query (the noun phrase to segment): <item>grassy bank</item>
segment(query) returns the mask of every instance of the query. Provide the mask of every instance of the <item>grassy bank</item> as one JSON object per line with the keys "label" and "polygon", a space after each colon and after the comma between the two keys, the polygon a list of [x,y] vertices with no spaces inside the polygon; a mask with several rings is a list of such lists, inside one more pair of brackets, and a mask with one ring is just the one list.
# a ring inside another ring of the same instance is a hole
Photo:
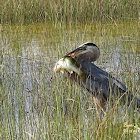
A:
{"label": "grassy bank", "polygon": [[105,0],[106,1],[100,0],[96,0],[92,1],[86,0],[50,0],[45,0],[47,1],[41,0],[1,0],[0,9],[0,24],[29,24],[37,22],[51,22],[55,23],[58,22],[75,23],[79,22],[81,23],[90,22],[94,23],[96,22],[105,23],[106,21],[123,20],[138,19],[139,13],[139,1],[137,0],[119,0],[115,1]]}

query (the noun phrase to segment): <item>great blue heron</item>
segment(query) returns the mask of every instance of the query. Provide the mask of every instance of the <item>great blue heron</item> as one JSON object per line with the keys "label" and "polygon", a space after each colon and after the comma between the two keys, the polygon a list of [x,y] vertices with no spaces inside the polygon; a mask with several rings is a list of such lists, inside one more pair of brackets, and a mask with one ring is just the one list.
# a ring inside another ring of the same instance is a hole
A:
{"label": "great blue heron", "polygon": [[115,78],[105,71],[101,69],[94,64],[92,62],[96,61],[100,54],[100,50],[99,49],[95,44],[91,43],[85,43],[73,51],[67,54],[57,62],[54,68],[54,71],[57,72],[64,70],[68,71],[70,78],[80,83],[81,86],[85,88],[89,92],[93,94],[94,101],[96,106],[96,108],[99,112],[100,108],[103,112],[106,112],[105,105],[106,102],[117,97],[123,101],[123,103],[127,103],[129,106],[132,102],[136,102],[138,108],[140,108],[140,100],[136,98],[134,100],[134,95],[129,91],[128,90],[124,84],[123,84]]}

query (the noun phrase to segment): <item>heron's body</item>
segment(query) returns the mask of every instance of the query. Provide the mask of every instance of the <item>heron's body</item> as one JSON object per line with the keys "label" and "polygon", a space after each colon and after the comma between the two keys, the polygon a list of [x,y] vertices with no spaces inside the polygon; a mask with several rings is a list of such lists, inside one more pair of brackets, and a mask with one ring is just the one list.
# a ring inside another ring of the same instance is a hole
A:
{"label": "heron's body", "polygon": [[[69,76],[72,77],[70,78],[77,82],[89,92],[93,94],[95,104],[96,104],[97,109],[101,108],[104,112],[106,111],[105,108],[105,103],[110,100],[109,99],[113,100],[115,98],[119,99],[120,97],[124,104],[126,101],[129,106],[134,98],[130,91],[129,92],[126,86],[119,81],[108,73],[98,67],[94,64],[92,62],[96,60],[99,56],[100,53],[99,52],[95,54],[91,52],[97,52],[99,48],[94,44],[90,43],[86,43],[88,44],[83,44],[84,48],[81,49],[81,45],[79,48],[64,56],[64,58],[60,59],[61,61],[62,62],[58,61],[55,67],[55,71],[59,72],[60,71],[63,69],[69,72]],[[134,100],[137,102],[137,107],[140,107],[140,100],[138,99]],[[90,45],[90,46],[87,50],[87,46]],[[84,57],[84,53],[85,55],[87,57]],[[92,56],[92,54],[94,55],[96,56]],[[79,55],[76,54],[80,53],[79,54]],[[74,56],[74,57],[71,56],[75,55]],[[89,56],[87,55],[90,54]],[[85,47],[86,45],[86,49]]]}
{"label": "heron's body", "polygon": [[[127,90],[125,86],[120,82],[113,77],[108,73],[98,67],[92,63],[90,62],[83,62],[82,65],[81,69],[83,72],[88,74],[88,76],[86,81],[87,85],[86,83],[86,88],[91,92],[93,93],[91,94],[95,94],[101,90],[105,98],[107,99],[111,91],[112,93],[113,94],[119,91],[123,91],[125,92]],[[92,83],[91,81],[92,79]]]}

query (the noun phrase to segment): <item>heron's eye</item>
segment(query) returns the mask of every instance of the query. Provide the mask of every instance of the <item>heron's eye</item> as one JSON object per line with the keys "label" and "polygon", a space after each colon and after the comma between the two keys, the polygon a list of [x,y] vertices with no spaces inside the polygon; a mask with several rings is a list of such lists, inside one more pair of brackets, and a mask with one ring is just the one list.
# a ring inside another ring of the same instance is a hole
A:
{"label": "heron's eye", "polygon": [[84,48],[86,51],[87,47],[87,46],[85,46]]}
{"label": "heron's eye", "polygon": [[82,50],[86,50],[87,48],[87,46],[85,44],[84,46],[79,49]]}

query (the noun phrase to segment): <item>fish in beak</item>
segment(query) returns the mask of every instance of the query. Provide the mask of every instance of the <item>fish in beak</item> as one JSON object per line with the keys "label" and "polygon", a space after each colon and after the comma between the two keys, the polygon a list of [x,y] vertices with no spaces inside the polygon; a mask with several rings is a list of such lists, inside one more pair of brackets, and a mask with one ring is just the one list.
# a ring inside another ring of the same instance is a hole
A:
{"label": "fish in beak", "polygon": [[75,58],[73,58],[70,56],[66,56],[65,58],[61,58],[55,65],[54,70],[55,73],[62,72],[63,73],[65,71],[69,72],[71,75],[74,71],[75,72],[79,75],[83,74],[82,73],[82,71],[80,69],[80,64],[75,61]]}
{"label": "fish in beak", "polygon": [[71,66],[69,64],[71,63],[69,61],[65,61],[65,58],[61,58],[55,65],[54,70],[55,73],[62,72],[63,74],[65,70],[69,72],[71,75],[73,72]]}

